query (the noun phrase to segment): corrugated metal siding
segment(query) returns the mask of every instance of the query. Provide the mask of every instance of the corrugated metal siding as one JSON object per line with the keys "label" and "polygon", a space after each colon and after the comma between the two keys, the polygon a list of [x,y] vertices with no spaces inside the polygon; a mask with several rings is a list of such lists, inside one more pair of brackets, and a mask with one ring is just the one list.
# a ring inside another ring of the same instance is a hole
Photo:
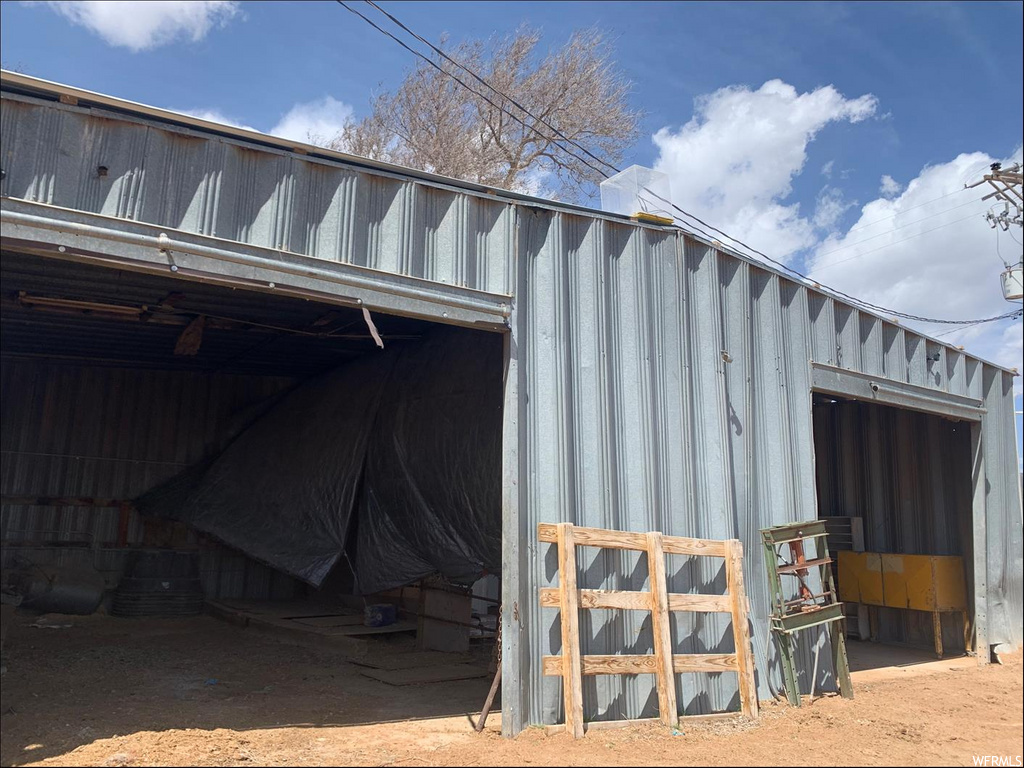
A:
{"label": "corrugated metal siding", "polygon": [[[246,411],[294,384],[289,378],[135,370],[4,360],[2,367],[2,436],[0,440],[0,492],[6,496],[40,496],[132,499],[219,449],[244,424]],[[4,566],[19,554],[41,563],[65,564],[89,557],[113,585],[121,571],[126,552],[109,546],[118,539],[119,509],[110,508],[4,505],[0,517],[0,539],[21,542],[88,542],[88,549],[49,547],[4,547]],[[259,598],[292,593],[295,582],[240,554],[215,545],[202,544],[201,569],[208,596]],[[138,546],[143,542],[141,521],[133,513],[127,543]]]}
{"label": "corrugated metal siding", "polygon": [[[198,549],[200,581],[207,599],[283,600],[292,598],[301,593],[302,585],[286,575],[239,553],[213,543],[206,543]],[[26,563],[36,566],[81,567],[92,566],[103,576],[109,589],[115,588],[124,572],[131,550],[107,547],[91,548],[70,548],[66,546],[21,546],[17,547],[4,547],[0,553],[0,568],[22,567]]]}
{"label": "corrugated metal siding", "polygon": [[0,184],[1,195],[163,226],[170,228],[504,295],[511,294],[514,206],[482,195],[436,187],[308,157],[95,110],[91,110],[4,93],[0,155],[6,176]]}
{"label": "corrugated metal siding", "polygon": [[[816,517],[814,432],[812,422],[810,361],[821,362],[959,394],[981,395],[978,362],[895,325],[679,234],[564,213],[521,209],[516,338],[524,376],[521,533],[529,567],[522,596],[526,722],[555,722],[561,719],[560,679],[540,676],[539,658],[561,650],[556,612],[538,608],[536,588],[556,583],[555,547],[536,543],[537,523],[567,521],[590,526],[711,538],[739,537],[744,543],[760,696],[770,696],[766,677],[781,685],[774,649],[769,660],[766,637],[768,596],[758,529]],[[987,471],[996,487],[989,492],[990,551],[990,584],[1000,584],[992,599],[1007,606],[997,622],[990,599],[991,641],[1020,633],[1020,507],[1008,494],[1015,481],[1009,375],[985,365]],[[596,719],[649,716],[657,703],[650,676],[585,678],[585,717]],[[585,653],[650,652],[650,619],[636,612],[584,611],[580,621]],[[580,549],[581,587],[610,589],[645,589],[646,563],[632,554]],[[680,675],[680,705],[688,713],[719,711],[739,705],[734,675]],[[733,645],[724,616],[678,615],[674,632],[675,652],[729,652]],[[919,497],[887,522],[886,536],[910,536],[937,497],[918,472],[890,491],[900,497]],[[671,558],[669,569],[672,591],[721,592],[725,588],[718,560]],[[900,412],[902,444],[887,447],[889,457],[936,449],[937,434],[914,435],[914,414]],[[935,540],[915,544],[950,548],[958,531],[943,523]],[[802,656],[808,670],[812,647],[805,641]]]}
{"label": "corrugated metal siding", "polygon": [[981,378],[986,412],[981,429],[988,434],[984,441],[987,489],[988,521],[988,611],[990,627],[990,642],[1019,646],[1024,638],[1022,623],[1022,604],[1024,600],[1024,564],[1022,560],[1021,488],[1017,459],[1017,444],[1013,411],[1013,377],[1004,371],[985,365]]}

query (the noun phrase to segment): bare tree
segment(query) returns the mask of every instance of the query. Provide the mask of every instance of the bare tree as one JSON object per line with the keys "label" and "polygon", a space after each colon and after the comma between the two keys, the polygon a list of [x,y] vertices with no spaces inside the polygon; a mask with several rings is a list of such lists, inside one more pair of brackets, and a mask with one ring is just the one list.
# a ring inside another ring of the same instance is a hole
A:
{"label": "bare tree", "polygon": [[[542,57],[536,53],[541,34],[524,26],[514,34],[498,40],[465,42],[455,47],[440,43],[446,54],[487,81],[508,98],[500,96],[440,56],[433,59],[443,72],[423,62],[409,72],[397,91],[380,93],[372,103],[372,113],[350,124],[327,144],[335,149],[453,177],[517,191],[546,192],[572,198],[603,177],[578,158],[584,154],[511,103],[510,98],[599,157],[615,165],[637,137],[640,112],[628,107],[629,84],[615,68],[609,38],[596,28],[577,31],[563,47]],[[492,105],[455,81],[451,73],[499,106]],[[586,158],[593,166],[604,168],[599,162]]]}

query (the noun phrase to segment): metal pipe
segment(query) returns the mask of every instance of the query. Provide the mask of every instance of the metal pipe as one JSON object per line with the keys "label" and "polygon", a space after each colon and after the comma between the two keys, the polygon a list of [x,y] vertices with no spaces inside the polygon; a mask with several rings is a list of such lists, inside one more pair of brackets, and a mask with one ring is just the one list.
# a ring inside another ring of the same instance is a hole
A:
{"label": "metal pipe", "polygon": [[474,727],[476,732],[483,732],[487,719],[496,694],[501,682],[502,668],[500,664],[498,666],[479,718]]}
{"label": "metal pipe", "polygon": [[822,644],[821,642],[816,644],[813,666],[809,702],[810,703],[814,698],[816,687],[816,679],[818,668],[819,657]]}
{"label": "metal pipe", "polygon": [[987,410],[983,407],[966,405],[952,404],[926,394],[912,391],[905,388],[898,390],[874,381],[869,384],[872,393],[897,398],[904,398],[916,401],[932,406],[934,410],[940,412],[944,409],[959,408],[965,412],[962,418],[978,420]]}

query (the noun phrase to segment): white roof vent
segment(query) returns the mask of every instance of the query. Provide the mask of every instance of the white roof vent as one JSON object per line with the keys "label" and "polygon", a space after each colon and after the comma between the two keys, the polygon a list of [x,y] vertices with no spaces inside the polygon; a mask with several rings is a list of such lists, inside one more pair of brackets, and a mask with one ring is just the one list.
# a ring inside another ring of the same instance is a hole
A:
{"label": "white roof vent", "polygon": [[637,165],[633,165],[628,168],[600,183],[602,211],[645,219],[637,214],[648,214],[646,216],[674,218],[671,212],[671,184],[667,174]]}

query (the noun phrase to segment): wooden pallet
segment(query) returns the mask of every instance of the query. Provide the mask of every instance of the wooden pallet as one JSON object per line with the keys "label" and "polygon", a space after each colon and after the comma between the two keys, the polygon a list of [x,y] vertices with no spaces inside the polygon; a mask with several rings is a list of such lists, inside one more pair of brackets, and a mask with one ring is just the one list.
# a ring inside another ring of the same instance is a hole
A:
{"label": "wooden pallet", "polygon": [[[558,545],[559,587],[541,589],[540,605],[561,610],[562,654],[542,658],[544,675],[563,677],[565,728],[575,738],[581,738],[585,731],[582,708],[582,675],[656,674],[660,722],[675,727],[679,722],[674,675],[678,673],[737,672],[742,714],[756,720],[758,713],[753,660],[747,623],[747,605],[742,572],[742,543],[737,540],[711,540],[664,536],[660,532],[636,533],[581,527],[567,523],[538,525],[539,541]],[[580,655],[579,609],[647,610],[651,612],[654,638],[654,655]],[[577,588],[576,546],[642,551],[648,555],[650,591],[608,591]],[[687,611],[731,613],[736,652],[731,654],[673,654],[670,613]],[[667,593],[665,554],[724,558],[728,592],[724,595]]]}

